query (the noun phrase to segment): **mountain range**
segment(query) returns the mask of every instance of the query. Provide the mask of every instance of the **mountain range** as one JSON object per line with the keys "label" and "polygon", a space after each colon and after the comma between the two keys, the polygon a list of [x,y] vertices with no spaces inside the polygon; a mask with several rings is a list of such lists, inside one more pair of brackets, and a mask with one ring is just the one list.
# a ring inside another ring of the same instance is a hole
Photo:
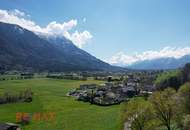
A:
{"label": "mountain range", "polygon": [[180,58],[173,58],[171,57],[161,58],[149,60],[145,60],[143,61],[137,62],[129,66],[126,67],[133,69],[148,70],[154,70],[169,69],[174,69],[182,67],[187,63],[190,62],[190,55],[186,55]]}
{"label": "mountain range", "polygon": [[62,36],[61,37],[55,36],[48,36],[37,34],[22,27],[17,25],[0,22],[0,71],[16,70],[21,71],[35,71],[39,72],[46,71],[52,72],[73,71],[116,71],[132,69],[147,70],[171,69],[175,69],[184,66],[188,62],[190,62],[190,55],[186,55],[178,59],[169,57],[170,58],[161,58],[150,60],[140,61],[126,67],[129,69],[124,69],[120,67],[116,67],[104,62],[100,60],[83,50],[74,45],[71,41]]}
{"label": "mountain range", "polygon": [[69,40],[63,37],[46,37],[42,35],[36,35],[35,33],[21,27],[17,25],[4,23],[0,22],[0,71],[14,70],[25,71],[48,71],[52,72],[71,71],[95,71],[102,70],[100,71],[109,70],[118,70],[122,68],[112,66],[100,60],[81,49],[76,46]]}

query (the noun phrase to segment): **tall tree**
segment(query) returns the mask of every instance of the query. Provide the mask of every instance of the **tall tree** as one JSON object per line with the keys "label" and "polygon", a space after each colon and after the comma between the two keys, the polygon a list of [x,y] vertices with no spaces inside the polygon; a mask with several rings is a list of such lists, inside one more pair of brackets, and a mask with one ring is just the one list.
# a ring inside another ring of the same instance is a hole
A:
{"label": "tall tree", "polygon": [[149,126],[148,124],[151,119],[152,119],[152,110],[150,105],[152,105],[147,101],[138,99],[136,100],[132,100],[127,103],[127,106],[125,111],[124,118],[127,124],[130,125],[132,130],[145,130],[149,129],[148,126]]}
{"label": "tall tree", "polygon": [[163,91],[155,92],[150,98],[151,103],[153,104],[154,112],[156,116],[160,121],[163,124],[160,124],[164,126],[168,129],[166,130],[171,130],[171,124],[172,118],[173,118],[175,114],[174,110],[175,102],[176,91],[174,89],[170,88],[168,88]]}
{"label": "tall tree", "polygon": [[182,70],[182,79],[183,83],[188,82],[186,81],[190,81],[190,63],[187,63]]}
{"label": "tall tree", "polygon": [[183,113],[188,114],[190,114],[190,83],[185,83],[187,84],[182,85],[179,90],[178,92],[179,96],[178,95],[180,106],[181,104],[180,108],[182,109]]}

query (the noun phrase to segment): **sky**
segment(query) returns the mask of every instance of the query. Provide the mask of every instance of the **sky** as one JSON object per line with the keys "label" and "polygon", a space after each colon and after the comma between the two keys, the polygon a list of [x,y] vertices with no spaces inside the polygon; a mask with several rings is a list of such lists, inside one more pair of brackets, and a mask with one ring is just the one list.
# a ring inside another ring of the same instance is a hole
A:
{"label": "sky", "polygon": [[31,30],[49,35],[62,35],[73,41],[78,46],[96,57],[113,64],[126,65],[142,60],[164,57],[173,57],[178,58],[186,54],[190,54],[190,2],[189,0],[92,0],[18,0],[0,0],[0,21],[21,24],[25,27]]}

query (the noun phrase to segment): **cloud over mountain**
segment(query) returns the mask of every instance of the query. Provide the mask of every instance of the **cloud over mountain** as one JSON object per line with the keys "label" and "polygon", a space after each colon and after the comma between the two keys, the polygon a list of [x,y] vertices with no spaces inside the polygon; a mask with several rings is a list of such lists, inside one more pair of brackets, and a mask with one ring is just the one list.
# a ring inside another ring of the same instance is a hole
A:
{"label": "cloud over mountain", "polygon": [[149,50],[151,51],[146,51],[140,54],[141,53],[137,53],[131,56],[124,53],[125,52],[120,52],[114,55],[109,59],[107,61],[108,63],[121,66],[125,66],[133,64],[133,63],[147,60],[150,60],[162,58],[175,58],[177,59],[190,54],[190,47],[179,48],[175,47],[166,47],[158,51]]}
{"label": "cloud over mountain", "polygon": [[31,16],[19,10],[15,9],[16,10],[9,10],[11,11],[5,10],[0,10],[0,21],[3,22],[12,24],[16,24],[22,26],[22,27],[34,32],[37,34],[39,34],[49,36],[63,36],[70,40],[76,45],[81,48],[81,47],[89,41],[92,37],[91,33],[89,31],[85,30],[82,32],[80,32],[76,30],[72,33],[70,32],[73,28],[77,26],[77,20],[73,20],[73,19],[67,22],[62,23],[58,23],[55,21],[49,23],[46,27],[42,27],[38,25],[33,21],[28,18]]}

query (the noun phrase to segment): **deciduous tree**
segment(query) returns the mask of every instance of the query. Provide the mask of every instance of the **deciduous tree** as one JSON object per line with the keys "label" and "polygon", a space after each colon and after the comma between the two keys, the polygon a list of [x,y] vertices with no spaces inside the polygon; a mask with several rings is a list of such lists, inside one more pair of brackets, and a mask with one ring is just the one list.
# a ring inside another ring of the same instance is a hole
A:
{"label": "deciduous tree", "polygon": [[151,96],[150,100],[152,104],[154,109],[154,113],[156,117],[160,120],[161,124],[162,125],[166,127],[168,129],[166,130],[171,130],[171,122],[175,114],[174,108],[175,104],[175,100],[176,92],[174,89],[170,88],[169,88],[162,91],[156,92]]}

